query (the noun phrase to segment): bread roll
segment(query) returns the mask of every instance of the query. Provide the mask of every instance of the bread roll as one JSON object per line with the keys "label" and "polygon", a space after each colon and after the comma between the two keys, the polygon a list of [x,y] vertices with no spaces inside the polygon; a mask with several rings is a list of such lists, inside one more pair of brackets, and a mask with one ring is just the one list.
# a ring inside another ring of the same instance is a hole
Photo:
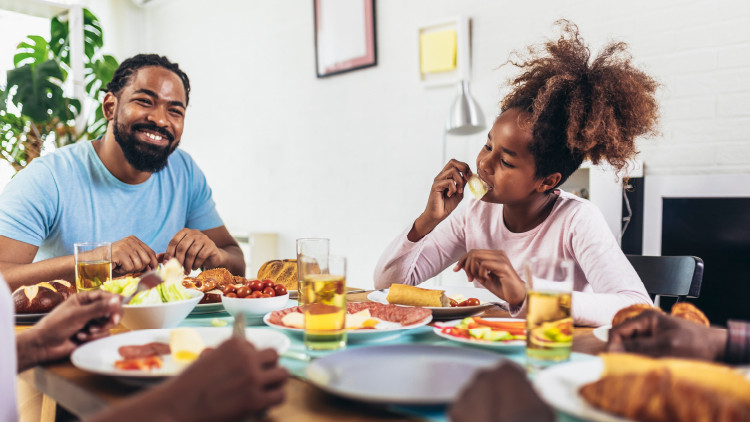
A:
{"label": "bread roll", "polygon": [[225,268],[216,268],[212,269],[206,270],[198,274],[195,278],[196,281],[205,282],[209,279],[213,279],[216,283],[217,287],[222,287],[228,284],[233,284],[234,278],[230,271]]}
{"label": "bread roll", "polygon": [[449,300],[443,290],[426,289],[403,284],[392,284],[389,289],[387,300],[390,304],[396,304],[414,306],[439,307],[449,307]]}
{"label": "bread roll", "polygon": [[710,325],[709,321],[705,314],[696,307],[691,303],[685,302],[680,302],[675,304],[674,304],[671,310],[671,315],[678,317],[701,324],[706,326]]}
{"label": "bread roll", "polygon": [[282,260],[272,260],[265,263],[260,267],[257,274],[257,278],[261,280],[267,279],[272,281],[277,284],[283,284],[287,290],[298,290],[297,275],[297,259],[284,259]]}
{"label": "bread roll", "polygon": [[15,306],[15,312],[18,314],[41,313],[46,313],[50,311],[56,306],[60,304],[64,299],[62,294],[51,288],[38,285],[33,285],[29,286],[23,286],[14,291],[12,295]]}
{"label": "bread roll", "polygon": [[618,325],[624,321],[635,317],[639,315],[643,312],[647,310],[652,310],[660,312],[664,312],[661,309],[648,304],[634,304],[627,307],[620,309],[614,316],[612,322],[612,326]]}

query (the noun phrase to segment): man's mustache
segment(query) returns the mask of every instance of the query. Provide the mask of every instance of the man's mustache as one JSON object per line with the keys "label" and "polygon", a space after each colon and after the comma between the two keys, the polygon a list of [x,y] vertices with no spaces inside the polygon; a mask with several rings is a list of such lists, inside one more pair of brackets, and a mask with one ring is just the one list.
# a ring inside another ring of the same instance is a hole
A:
{"label": "man's mustache", "polygon": [[165,129],[152,124],[138,123],[131,126],[131,131],[146,130],[161,134],[164,137],[170,141],[170,143],[174,141],[174,136],[170,132]]}

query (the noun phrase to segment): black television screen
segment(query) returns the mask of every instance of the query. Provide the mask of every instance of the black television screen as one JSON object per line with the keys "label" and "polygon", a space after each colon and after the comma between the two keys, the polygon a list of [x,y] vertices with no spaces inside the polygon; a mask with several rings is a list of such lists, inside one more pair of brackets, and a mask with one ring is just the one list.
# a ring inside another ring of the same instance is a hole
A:
{"label": "black television screen", "polygon": [[727,319],[737,319],[750,320],[750,198],[663,198],[662,233],[662,255],[692,255],[702,258],[705,266],[701,290],[699,298],[689,300],[706,313],[712,324],[726,325]]}

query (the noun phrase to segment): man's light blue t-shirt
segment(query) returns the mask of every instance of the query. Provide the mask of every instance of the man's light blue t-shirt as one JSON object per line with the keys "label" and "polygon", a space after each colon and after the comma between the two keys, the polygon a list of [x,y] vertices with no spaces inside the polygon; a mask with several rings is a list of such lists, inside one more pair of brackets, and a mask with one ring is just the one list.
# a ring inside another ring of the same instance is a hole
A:
{"label": "man's light blue t-shirt", "polygon": [[121,182],[108,171],[96,153],[91,142],[82,141],[59,149],[55,152],[36,159],[15,176],[0,195],[0,235],[40,247],[34,261],[73,254],[73,243],[79,242],[108,241],[112,243],[133,234],[158,254],[165,251],[170,240],[179,230],[186,228],[205,230],[224,225],[213,203],[211,190],[201,170],[187,153],[177,148],[171,155],[165,168],[153,174],[143,184],[131,185]]}

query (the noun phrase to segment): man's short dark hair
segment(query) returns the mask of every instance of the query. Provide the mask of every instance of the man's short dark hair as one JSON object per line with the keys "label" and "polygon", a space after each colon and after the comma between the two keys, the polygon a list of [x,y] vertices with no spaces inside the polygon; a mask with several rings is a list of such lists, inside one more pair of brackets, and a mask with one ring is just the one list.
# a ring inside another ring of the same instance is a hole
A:
{"label": "man's short dark hair", "polygon": [[188,76],[180,69],[178,64],[170,61],[167,57],[154,54],[138,54],[122,62],[114,73],[112,80],[106,86],[105,92],[110,92],[119,97],[120,91],[127,85],[138,70],[144,67],[152,66],[156,66],[164,68],[173,72],[179,76],[183,83],[186,97],[186,107],[189,102],[190,85]]}

